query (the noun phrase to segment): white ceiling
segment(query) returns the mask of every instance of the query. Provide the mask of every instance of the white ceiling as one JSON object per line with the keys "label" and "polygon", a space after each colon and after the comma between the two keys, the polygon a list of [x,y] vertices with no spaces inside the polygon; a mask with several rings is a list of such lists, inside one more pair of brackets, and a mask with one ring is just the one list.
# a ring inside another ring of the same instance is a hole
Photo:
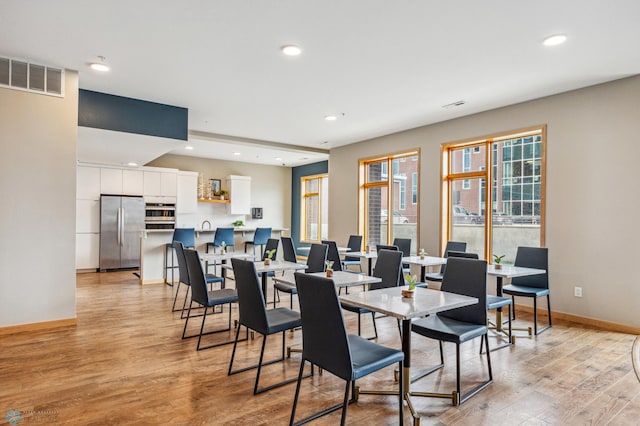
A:
{"label": "white ceiling", "polygon": [[[294,165],[327,158],[326,150],[341,145],[640,73],[640,0],[544,0],[532,1],[494,0],[475,1],[453,0],[335,0],[313,1],[287,0],[135,0],[90,1],[86,0],[3,0],[0,4],[0,55],[78,70],[81,88],[189,108],[190,152],[181,145],[170,150],[177,154],[277,164]],[[552,48],[540,45],[544,37],[561,32],[569,36],[566,44]],[[293,42],[304,49],[299,58],[281,55],[280,46]],[[98,74],[86,65],[104,55],[111,72]],[[464,106],[446,109],[441,106],[463,100]],[[340,119],[329,123],[322,117],[336,113]],[[304,153],[303,146],[326,152]]]}

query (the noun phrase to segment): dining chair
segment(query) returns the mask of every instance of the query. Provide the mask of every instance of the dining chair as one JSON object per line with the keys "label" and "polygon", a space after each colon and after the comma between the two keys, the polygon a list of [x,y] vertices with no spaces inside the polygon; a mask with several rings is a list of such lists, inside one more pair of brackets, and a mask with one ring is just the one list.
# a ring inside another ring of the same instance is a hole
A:
{"label": "dining chair", "polygon": [[[358,336],[348,334],[345,325],[334,283],[331,279],[299,273],[294,273],[299,296],[303,341],[302,357],[289,425],[300,425],[342,408],[341,425],[345,425],[348,405],[357,401],[358,396],[355,387],[356,380],[392,365],[397,364],[399,371],[403,371],[404,363],[404,355],[402,351],[377,344]],[[321,411],[298,421],[294,421],[297,410],[305,364],[308,362],[346,381],[343,402]],[[403,395],[404,383],[401,373],[398,384],[398,398],[399,424],[403,426]],[[351,387],[351,399],[348,398]]]}
{"label": "dining chair", "polygon": [[[510,298],[506,297],[491,295],[487,295],[487,310],[491,311],[506,307],[508,310],[508,342],[498,346],[494,346],[490,349],[493,351],[509,346],[512,340],[512,324],[511,317],[512,301]],[[454,257],[472,259],[478,259],[479,257],[477,253],[450,251],[448,253],[449,259]],[[480,349],[480,353],[482,353],[484,341],[481,341]],[[494,337],[501,337],[499,334]],[[489,320],[488,324],[492,324]]]}
{"label": "dining chair", "polygon": [[[394,238],[392,245],[397,247],[403,254],[403,256],[407,257],[411,256],[411,239],[407,238]],[[403,263],[403,274],[410,273],[410,265],[406,263]]]}
{"label": "dining chair", "polygon": [[255,247],[260,245],[261,251],[261,257],[265,254],[263,249],[267,242],[271,237],[272,230],[271,226],[266,228],[256,228],[254,234],[253,239],[249,241],[245,241],[244,247],[244,251],[246,254],[248,245],[253,245],[254,254],[255,256]]}
{"label": "dining chair", "polygon": [[[443,257],[446,258],[449,256],[450,251],[462,252],[466,252],[467,243],[465,242],[448,241],[446,245]],[[439,272],[437,273],[431,273],[425,274],[425,280],[428,281],[441,282],[446,269],[446,264],[443,264]]]}
{"label": "dining chair", "polygon": [[[404,280],[402,276],[402,253],[397,250],[388,250],[382,249],[378,251],[378,257],[372,274],[374,277],[381,278],[381,282],[370,284],[368,289],[372,290],[397,286],[404,285]],[[376,339],[378,336],[375,318],[375,312],[364,308],[352,305],[346,302],[341,302],[342,308],[348,311],[353,312],[358,314],[358,335],[361,336],[361,315],[371,313],[374,329],[375,336],[369,339]]]}
{"label": "dining chair", "polygon": [[397,251],[399,250],[398,246],[394,245],[389,245],[377,244],[376,247],[376,251],[378,252],[381,250],[388,250]]}
{"label": "dining chair", "polygon": [[[180,241],[185,248],[195,248],[195,228],[175,228],[173,234],[171,243],[165,243],[164,264],[164,283],[170,286],[173,286],[174,280],[174,271],[177,267],[174,263],[174,256],[175,242]],[[171,282],[167,282],[168,275],[167,271],[171,269]],[[169,255],[171,258],[171,267],[168,262]]]}
{"label": "dining chair", "polygon": [[[234,343],[234,339],[205,346],[201,346],[201,340],[203,335],[208,335],[232,330],[231,323],[232,303],[238,302],[238,296],[236,290],[227,288],[218,290],[208,291],[204,273],[198,252],[194,249],[184,249],[183,251],[188,271],[191,290],[191,301],[189,305],[182,336],[182,340],[198,336],[197,351]],[[204,327],[207,316],[208,308],[212,308],[229,303],[229,309],[228,324],[227,328],[208,332],[204,332]],[[188,336],[186,334],[189,320],[191,317],[191,312],[194,302],[204,308],[199,334]]]}
{"label": "dining chair", "polygon": [[360,258],[355,256],[349,256],[348,253],[351,252],[358,252],[362,251],[362,235],[350,235],[347,245],[348,249],[349,249],[342,262],[342,267],[346,271],[348,266],[358,266],[359,272],[363,272]]}
{"label": "dining chair", "polygon": [[[305,269],[305,273],[321,272],[325,271],[327,257],[328,247],[326,244],[312,244],[307,259],[307,268]],[[273,307],[276,308],[276,300],[279,292],[282,292],[290,294],[290,308],[293,309],[293,295],[297,294],[297,288],[295,286],[280,282],[274,282],[274,290]]]}
{"label": "dining chair", "polygon": [[[186,304],[191,286],[189,274],[188,275],[187,262],[185,256],[183,244],[177,240],[174,244],[176,252],[176,256],[179,272],[179,278],[173,303],[172,312],[178,311],[178,310],[182,311],[181,318],[184,318],[184,311],[186,308]],[[224,278],[211,274],[205,274],[205,282],[210,286],[215,283],[221,283],[221,289],[225,288]],[[181,285],[182,284],[186,285],[186,290],[184,298],[182,309],[176,309],[176,303]]]}
{"label": "dining chair", "polygon": [[[236,280],[239,308],[239,316],[235,339],[227,375],[235,374],[258,368],[253,391],[254,395],[294,382],[297,378],[288,379],[279,383],[259,388],[259,381],[262,367],[285,360],[285,332],[301,326],[300,314],[288,308],[276,308],[267,310],[257,273],[253,262],[235,258],[231,259]],[[234,370],[233,366],[241,326],[263,335],[263,339],[258,364]],[[282,348],[281,357],[272,361],[263,362],[267,337],[277,333],[282,333]]]}
{"label": "dining chair", "polygon": [[[231,248],[235,251],[235,235],[233,227],[228,227],[226,228],[217,228],[214,235],[214,242],[206,242],[206,252],[209,253],[211,248],[213,248],[213,252],[215,252],[216,248],[220,247],[224,244],[226,248]],[[217,262],[213,264],[214,268],[214,273],[217,265]]]}
{"label": "dining chair", "polygon": [[292,262],[297,262],[297,257],[295,247],[292,238],[282,236],[281,239],[283,250],[283,257],[285,261]]}
{"label": "dining chair", "polygon": [[[515,277],[511,279],[511,284],[503,286],[503,294],[510,295],[515,308],[515,296],[533,298],[534,328],[534,335],[538,335],[552,326],[552,321],[550,303],[550,295],[548,273],[548,248],[538,247],[527,247],[521,246],[517,248],[514,266],[516,266],[539,269],[544,269],[546,273],[519,277]],[[538,331],[537,298],[546,296],[547,302],[548,324]],[[515,309],[512,309],[512,318],[515,319]]]}
{"label": "dining chair", "polygon": [[215,248],[221,247],[224,242],[226,247],[231,247],[235,249],[235,233],[233,227],[227,227],[223,228],[217,228],[214,235],[214,242],[207,242],[206,249],[208,254],[210,246],[212,247],[215,253]]}
{"label": "dining chair", "polygon": [[340,257],[339,252],[336,241],[322,240],[321,243],[328,246],[327,255],[326,261],[330,261],[333,262],[332,270],[336,271],[342,271],[342,263]]}
{"label": "dining chair", "polygon": [[[487,261],[452,257],[448,259],[448,264],[443,278],[441,290],[448,292],[478,298],[478,304],[453,309],[413,321],[411,325],[411,330],[419,335],[439,341],[440,351],[440,364],[428,369],[412,381],[414,381],[444,367],[443,342],[451,342],[456,344],[456,390],[451,394],[453,405],[458,405],[464,402],[492,383],[492,374],[488,335],[486,298],[487,292],[486,280],[487,272]],[[460,344],[479,337],[484,340],[487,350],[486,354],[488,374],[489,378],[462,394],[461,381],[461,365]]]}

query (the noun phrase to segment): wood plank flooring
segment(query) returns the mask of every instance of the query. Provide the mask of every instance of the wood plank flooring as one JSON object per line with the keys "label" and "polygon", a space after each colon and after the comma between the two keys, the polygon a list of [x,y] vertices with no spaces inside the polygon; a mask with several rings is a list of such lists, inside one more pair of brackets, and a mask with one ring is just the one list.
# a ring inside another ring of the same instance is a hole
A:
{"label": "wood plank flooring", "polygon": [[[140,286],[137,278],[130,272],[77,275],[77,325],[58,329],[0,336],[0,419],[10,410],[20,410],[24,423],[83,425],[128,424],[135,425],[287,425],[295,389],[293,384],[256,396],[252,395],[255,370],[231,376],[227,374],[232,345],[197,352],[195,339],[181,340],[183,323],[179,312],[171,313],[172,288],[165,285]],[[554,327],[534,339],[518,339],[516,346],[492,352],[494,383],[461,406],[453,408],[447,399],[414,398],[413,403],[421,415],[423,425],[637,425],[640,421],[640,384],[632,368],[631,349],[635,336],[586,328],[580,325],[554,321]],[[302,417],[340,401],[345,383],[326,373],[304,380],[297,416]],[[348,410],[347,423],[353,425],[397,425],[396,398],[363,395]],[[414,390],[451,392],[455,385],[455,346],[445,345],[446,368],[413,384]],[[472,386],[486,376],[486,356],[478,354],[479,341],[463,345],[463,385]],[[295,353],[285,362],[265,367],[260,384],[267,385],[298,374],[300,355]],[[413,367],[428,367],[438,361],[438,344],[414,334]],[[246,366],[257,362],[262,337],[239,344],[236,366]],[[395,320],[381,317],[377,320],[381,343],[400,348],[400,341]],[[364,388],[394,388],[392,368],[358,382]],[[279,356],[280,335],[267,339],[268,359]],[[207,329],[225,327],[227,313],[208,317]],[[318,426],[339,424],[340,411],[313,422]],[[301,345],[301,332],[286,333],[286,345]],[[206,343],[233,338],[231,332],[206,337]],[[356,331],[356,315],[344,313],[349,330]],[[373,333],[369,317],[363,317],[363,333],[368,336]],[[527,325],[531,317],[523,312],[515,324]],[[190,332],[197,332],[200,318],[190,322]],[[410,412],[405,408],[405,421],[411,424]],[[281,306],[289,306],[288,297],[282,296]]]}

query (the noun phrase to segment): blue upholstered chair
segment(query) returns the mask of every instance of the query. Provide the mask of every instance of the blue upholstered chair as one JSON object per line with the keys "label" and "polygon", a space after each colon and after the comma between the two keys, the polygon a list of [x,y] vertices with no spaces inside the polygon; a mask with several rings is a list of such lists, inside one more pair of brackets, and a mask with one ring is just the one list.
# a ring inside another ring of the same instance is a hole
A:
{"label": "blue upholstered chair", "polygon": [[[397,364],[399,371],[403,371],[404,354],[401,350],[390,348],[374,343],[355,335],[348,335],[333,281],[329,279],[300,273],[295,274],[300,303],[303,338],[302,358],[290,421],[294,425],[302,424],[342,408],[341,426],[345,424],[348,404],[356,401],[355,383],[358,379],[392,365]],[[297,422],[294,421],[298,403],[305,364],[307,361],[346,381],[343,402]],[[401,373],[398,385],[398,397],[399,425],[403,425],[403,379]],[[349,388],[353,397],[349,400]]]}
{"label": "blue upholstered chair", "polygon": [[[307,267],[305,273],[324,272],[327,258],[328,246],[324,244],[312,244],[307,259]],[[277,293],[282,292],[290,294],[290,308],[293,309],[293,295],[297,294],[297,290],[295,286],[280,282],[274,282],[274,298],[273,305],[275,309]]]}
{"label": "blue upholstered chair", "polygon": [[[543,269],[547,272],[542,274],[511,278],[511,284],[503,286],[503,294],[511,296],[513,302],[515,307],[515,296],[533,298],[534,320],[534,335],[537,335],[552,326],[548,272],[548,249],[539,247],[518,247],[514,266],[518,266],[539,269]],[[546,326],[539,330],[537,324],[537,298],[546,296],[547,301],[548,323]],[[515,320],[515,309],[512,309],[512,316]]]}
{"label": "blue upholstered chair", "polygon": [[[191,289],[191,302],[190,302],[182,336],[183,339],[194,337],[197,335],[187,336],[186,334],[189,320],[191,316],[191,312],[194,302],[205,308],[202,316],[202,320],[198,336],[197,350],[206,349],[232,343],[235,340],[229,340],[202,347],[201,342],[202,336],[231,330],[231,304],[239,300],[235,289],[225,289],[208,291],[204,273],[198,252],[192,249],[184,249],[184,256],[186,261]],[[213,331],[204,332],[204,327],[207,315],[208,308],[212,308],[229,303],[229,310],[228,324],[227,328]]]}
{"label": "blue upholstered chair", "polygon": [[[165,245],[164,274],[164,280],[166,284],[173,286],[174,280],[174,269],[178,267],[174,263],[174,251],[175,247],[174,243],[178,241],[182,243],[184,248],[195,248],[195,228],[175,228],[173,233],[172,242]],[[167,282],[168,275],[167,271],[171,268],[171,282]],[[169,255],[171,258],[171,267],[168,262]]]}
{"label": "blue upholstered chair", "polygon": [[[489,311],[496,310],[500,308],[507,308],[509,317],[508,322],[508,342],[501,345],[492,347],[491,352],[508,346],[511,344],[512,336],[512,325],[511,316],[512,301],[509,297],[504,297],[491,295],[487,295],[487,310]],[[477,259],[479,258],[477,253],[450,251],[449,250],[448,255],[449,258],[457,257],[458,258]],[[483,346],[483,342],[481,342],[480,349],[480,353],[482,353]],[[502,337],[498,335],[497,337]]]}
{"label": "blue upholstered chair", "polygon": [[346,270],[348,266],[358,266],[360,272],[362,272],[361,260],[360,257],[352,256],[347,255],[350,252],[358,252],[362,251],[362,235],[350,235],[347,245],[349,250],[345,256],[342,262],[343,269]]}
{"label": "blue upholstered chair", "polygon": [[[372,275],[382,279],[382,282],[370,284],[369,288],[372,290],[397,286],[404,285],[404,280],[402,276],[402,253],[397,250],[389,250],[381,249],[378,253],[377,261]],[[373,322],[375,336],[370,339],[378,337],[375,319],[375,312],[371,311],[367,309],[342,302],[342,308],[348,311],[353,312],[358,314],[358,335],[361,336],[361,315],[371,313]]]}
{"label": "blue upholstered chair", "polygon": [[[235,374],[257,368],[256,378],[253,393],[257,394],[294,382],[296,377],[263,388],[259,388],[259,382],[262,366],[285,360],[285,331],[301,327],[300,313],[287,308],[279,308],[267,310],[264,297],[255,267],[253,262],[240,259],[231,258],[239,300],[239,318],[236,333],[236,341],[234,345],[228,371],[229,375]],[[241,326],[263,335],[262,345],[258,364],[233,371],[233,365]],[[267,362],[263,362],[265,347],[268,336],[282,332],[282,350],[281,357]]]}
{"label": "blue upholstered chair", "polygon": [[446,311],[413,321],[411,327],[412,331],[425,337],[438,340],[440,345],[440,364],[428,369],[419,377],[414,379],[414,381],[443,367],[444,363],[444,358],[442,345],[444,341],[456,343],[456,390],[451,394],[453,405],[459,405],[492,383],[492,373],[490,355],[490,350],[486,354],[489,379],[482,382],[466,393],[462,394],[461,383],[461,365],[460,348],[461,344],[479,337],[484,340],[487,349],[489,349],[488,338],[486,288],[487,265],[486,261],[480,260],[450,257],[443,279],[441,290],[477,298],[479,302],[476,304]]}
{"label": "blue upholstered chair", "polygon": [[225,228],[217,228],[214,235],[214,242],[207,242],[207,253],[209,252],[209,248],[212,247],[214,251],[216,247],[221,247],[223,242],[227,247],[231,247],[235,248],[235,236],[233,227],[229,227]]}
{"label": "blue upholstered chair", "polygon": [[[467,242],[462,242],[448,241],[446,245],[443,257],[446,258],[449,256],[450,251],[462,252],[466,252]],[[443,278],[444,273],[446,269],[446,264],[443,264],[439,273],[431,273],[425,274],[425,281],[441,282]]]}
{"label": "blue upholstered chair", "polygon": [[247,246],[252,244],[255,255],[255,247],[260,245],[261,249],[261,258],[264,254],[263,246],[266,245],[267,241],[271,238],[272,228],[256,228],[253,238],[253,240],[245,241],[244,250],[246,254],[247,250]]}
{"label": "blue upholstered chair", "polygon": [[[176,252],[176,257],[178,262],[179,276],[178,284],[176,290],[172,310],[174,312],[180,310],[182,311],[181,317],[184,318],[184,311],[186,308],[186,304],[191,284],[190,283],[190,278],[187,267],[187,262],[185,256],[184,248],[181,242],[177,241],[174,244]],[[224,278],[211,274],[205,274],[205,283],[211,285],[215,283],[221,283],[221,288],[225,288]],[[182,284],[186,285],[186,290],[182,308],[177,310],[176,306],[176,302]]]}
{"label": "blue upholstered chair", "polygon": [[336,241],[322,240],[321,243],[328,246],[326,261],[333,261],[332,269],[335,271],[342,271],[342,265]]}

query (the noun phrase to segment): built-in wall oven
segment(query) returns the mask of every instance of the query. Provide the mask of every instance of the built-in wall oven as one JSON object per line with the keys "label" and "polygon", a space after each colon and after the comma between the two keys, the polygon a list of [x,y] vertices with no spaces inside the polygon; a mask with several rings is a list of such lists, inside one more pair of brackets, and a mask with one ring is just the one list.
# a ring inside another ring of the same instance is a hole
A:
{"label": "built-in wall oven", "polygon": [[175,204],[159,203],[146,203],[145,210],[145,229],[174,229],[176,221],[176,209]]}

